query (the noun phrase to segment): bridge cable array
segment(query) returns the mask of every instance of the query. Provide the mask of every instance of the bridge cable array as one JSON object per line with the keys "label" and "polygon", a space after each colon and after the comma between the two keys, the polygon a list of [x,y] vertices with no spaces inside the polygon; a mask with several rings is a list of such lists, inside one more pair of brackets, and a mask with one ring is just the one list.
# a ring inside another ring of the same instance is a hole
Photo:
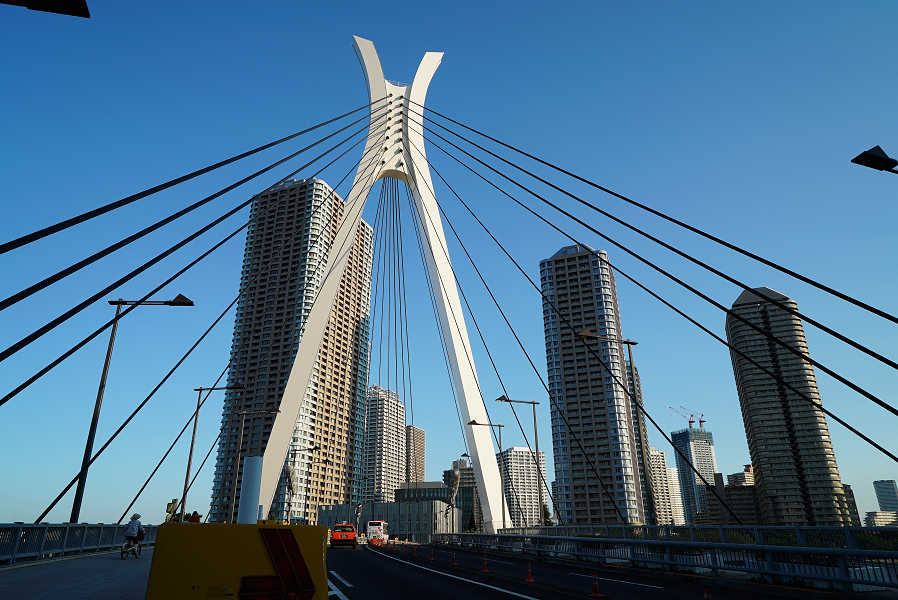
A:
{"label": "bridge cable array", "polygon": [[[751,363],[804,400],[810,403],[831,417],[850,431],[893,460],[898,462],[898,458],[886,449],[808,396],[794,387],[792,384],[768,369],[746,354],[696,321],[691,317],[629,275],[618,267],[613,266],[598,254],[594,252],[593,255],[607,266],[645,291],[650,295],[705,332]],[[485,181],[507,196],[543,222],[567,237],[573,242],[581,246],[585,245],[548,221],[499,188],[495,184],[484,178]],[[430,142],[438,148],[443,150],[439,145],[432,141]],[[530,281],[534,288],[539,289],[534,282]],[[476,220],[480,221],[475,214],[471,213]],[[509,259],[514,260],[506,251]],[[470,169],[469,165],[461,164]],[[472,170],[476,174],[481,177],[483,176]]]}
{"label": "bridge cable array", "polygon": [[[192,412],[184,426],[149,476],[132,501],[123,513],[119,521],[123,520],[148,484],[188,427],[193,418]],[[262,274],[266,273],[275,260],[279,260],[282,253],[299,233],[299,228],[284,243],[278,251],[271,256],[266,264],[245,284],[247,288],[255,284]],[[224,375],[229,372],[233,365],[233,362],[255,333],[259,332],[263,320],[259,320],[246,336],[246,340],[234,351],[227,364],[211,387],[216,387]],[[219,443],[222,431],[218,435],[213,442],[200,465],[197,469],[188,487],[189,491],[212,452]],[[281,282],[275,293],[276,299],[283,297],[287,294],[288,281],[297,273],[298,264],[290,271],[290,276]],[[241,290],[231,303],[230,303],[207,331],[205,335],[227,314],[240,299],[246,294]],[[272,211],[276,211],[286,200],[282,200],[263,211],[251,221],[262,222]],[[361,139],[330,163],[313,174],[310,178],[317,177],[321,172],[368,138]],[[335,187],[333,193],[358,166],[364,160],[360,158]],[[291,177],[295,176],[299,171],[298,169],[261,193],[267,193]],[[234,402],[233,406],[224,419],[229,424],[236,413],[238,403]],[[266,304],[263,314],[268,314],[275,305],[275,300],[270,300]],[[285,317],[278,335],[282,337],[289,322]],[[251,432],[260,415],[254,415],[251,419],[249,428]],[[257,373],[247,381],[247,388],[256,382]],[[267,347],[260,360],[267,360],[271,349]],[[231,473],[232,464],[224,475],[225,480]],[[200,405],[201,409],[212,390],[210,390]],[[250,436],[244,436],[244,443],[249,444]],[[301,314],[299,318],[300,324],[304,323],[305,317]],[[178,504],[175,508],[176,512],[180,506],[182,499],[178,499]],[[270,390],[270,381],[268,390],[266,388],[265,396]],[[220,500],[217,495],[214,504]],[[242,456],[243,449],[241,445],[240,451]],[[224,489],[223,484],[219,490]],[[331,223],[327,223],[328,228]]]}
{"label": "bridge cable array", "polygon": [[243,153],[198,170],[114,202],[15,239],[0,245],[0,255],[31,243],[127,205],[141,199],[255,154],[320,128],[369,107],[384,99],[380,99],[337,117]]}
{"label": "bridge cable array", "polygon": [[[736,319],[807,363],[815,366],[853,390],[859,393],[898,417],[898,409],[885,402],[873,394],[780,339],[686,283],[630,249],[594,228],[564,209],[480,160],[428,128],[424,125],[424,129],[455,148],[554,209],[665,276],[730,316]],[[898,369],[898,364],[869,349],[865,346],[847,338],[773,299],[767,298],[769,302],[799,318],[804,319],[836,337],[893,368]],[[613,220],[640,234],[698,265],[706,268],[748,291],[753,291],[748,286],[726,275],[685,253],[600,209],[596,209]],[[579,200],[576,196],[557,188],[566,195]],[[534,175],[534,177],[550,186],[555,187],[551,184]]]}
{"label": "bridge cable array", "polygon": [[[0,353],[0,362],[83,310],[107,294],[151,267],[201,235],[240,211],[251,203],[252,199],[245,201],[158,255],[93,295],[76,306]],[[129,306],[118,315],[84,339],[29,379],[0,399],[0,407],[17,395],[72,354],[104,331],[116,321],[123,318],[153,294],[185,272],[181,271],[174,277],[139,300],[136,304]],[[285,158],[226,188],[228,192],[251,179],[296,156],[304,149]],[[319,155],[301,169],[307,167],[334,150],[336,146]],[[340,145],[347,142],[364,130],[362,129],[345,138]],[[226,192],[220,191],[213,195],[217,197]]]}
{"label": "bridge cable array", "polygon": [[[875,447],[879,450],[885,453],[889,457],[894,459],[896,457],[890,453],[883,448],[882,447],[871,440],[866,436],[865,436],[859,432],[854,428],[848,425],[845,422],[834,415],[829,411],[826,411],[824,408],[824,413],[825,411],[827,415],[828,414],[832,416],[839,422],[844,425],[851,431],[857,435],[859,435],[863,439]],[[787,382],[784,382],[790,390],[795,392],[798,393],[801,397],[810,402],[816,406],[820,408],[822,408],[819,404],[815,402],[803,394],[802,394]],[[654,421],[648,414],[644,413],[656,426],[657,428],[657,425]],[[760,366],[756,361],[749,359],[751,362],[757,366]],[[431,139],[429,139],[430,143],[438,146],[438,144]],[[640,409],[644,411],[643,407],[637,403],[637,405]],[[647,289],[646,288],[637,282],[633,281],[642,287],[643,289]],[[765,372],[769,374],[773,374],[768,370],[764,369]],[[661,433],[667,437],[666,434],[665,435],[663,431]],[[575,238],[569,238],[575,241],[575,242],[577,241],[573,239]],[[720,341],[724,341],[719,338],[717,338]],[[478,161],[482,164],[485,164],[481,162],[483,161]],[[592,230],[596,233],[599,233],[594,230]],[[428,131],[430,131],[429,129],[425,127]],[[581,222],[581,225],[582,223],[585,227],[585,224]],[[619,269],[614,269],[617,271],[619,271]],[[739,352],[740,355],[743,355],[741,354],[743,353]],[[496,188],[501,190],[499,191],[503,191],[499,188]],[[602,236],[607,238],[605,239],[609,239],[605,236]],[[628,279],[633,279],[628,277]],[[731,347],[734,351],[735,349]],[[441,137],[441,139],[445,139],[443,138]],[[489,165],[485,165],[483,166],[487,166]],[[534,283],[534,287],[536,287],[535,285]],[[698,324],[696,323],[692,322],[695,324]],[[603,365],[604,367],[604,363],[602,363]],[[561,232],[560,228],[559,231]],[[664,302],[667,304],[669,303]],[[456,148],[458,147],[456,146],[455,146]],[[456,160],[458,160],[457,157]],[[469,167],[468,167],[469,169],[471,168]],[[508,195],[507,192],[506,195]],[[612,242],[614,241],[612,240],[611,240]],[[538,286],[537,289],[539,289]],[[660,297],[657,298],[660,299]],[[727,344],[728,346],[730,345],[728,344]],[[686,461],[687,463],[689,462],[687,461]],[[445,179],[444,182],[445,184]],[[581,242],[576,242],[579,243]],[[660,427],[659,430],[660,432]],[[522,185],[521,187],[523,187]],[[504,191],[503,193],[505,193]],[[541,197],[540,199],[542,199]],[[600,233],[599,235],[601,235]],[[570,237],[569,235],[568,237]],[[684,314],[683,316],[685,316]],[[724,343],[726,343],[725,341]],[[777,379],[779,379],[778,377]],[[631,394],[632,396],[632,393]]]}
{"label": "bridge cable array", "polygon": [[[428,111],[448,121],[535,161],[630,204],[734,251],[828,293],[894,323],[898,323],[898,317],[884,311],[828,286],[751,252],[659,211],[555,165],[450,118],[428,107]],[[597,211],[600,209],[579,198],[579,202]],[[414,104],[423,109],[422,105],[410,100]],[[444,126],[435,123],[448,131]],[[507,164],[519,168],[511,163]]]}
{"label": "bridge cable array", "polygon": [[[196,348],[199,344],[234,305],[240,299],[240,294],[202,335],[199,339],[163,378],[160,382],[127,418],[123,423],[94,455],[84,468],[89,468],[93,463],[122,431]],[[252,221],[248,221],[235,231],[184,268],[155,288],[137,302],[142,302],[166,286],[221,246],[235,235],[247,227]],[[111,325],[115,320],[114,318],[72,348],[19,387],[15,393],[22,390],[83,346]],[[77,480],[82,475],[80,471],[35,522],[40,522],[59,501]],[[314,159],[293,172],[268,188],[271,189],[319,160],[331,152],[335,148],[331,148]],[[367,138],[362,138],[323,168],[319,172],[331,165]],[[133,305],[121,313],[120,318],[135,307]],[[0,405],[16,394],[10,394],[8,398],[4,398]],[[350,138],[365,130],[360,130],[352,135]],[[245,207],[252,199],[240,205]]]}
{"label": "bridge cable array", "polygon": [[[424,234],[426,219],[432,223],[436,215],[419,214],[413,195],[418,181],[416,172],[410,184],[401,186],[398,180],[390,178],[382,182],[374,229],[375,240],[379,240],[380,249],[375,248],[379,275],[375,278],[375,288],[372,290],[372,313],[380,318],[380,338],[378,339],[378,376],[385,375],[388,389],[394,378],[397,390],[401,389],[414,425],[411,352],[409,348],[408,301],[407,298],[403,235],[401,230],[400,189],[404,186],[460,426],[462,427],[457,390],[448,361],[445,333],[436,310],[435,283],[424,257],[424,244],[432,243],[430,237]],[[893,414],[898,415],[898,410],[865,389],[792,347],[786,342],[725,307],[689,284],[575,216],[559,205],[478,158],[422,123],[428,142],[555,231],[581,246],[586,246],[566,231],[566,227],[557,225],[513,196],[447,149],[447,145],[536,199],[557,213],[622,250],[623,252],[759,333],[770,341],[816,367]],[[589,186],[604,192],[665,220],[793,277],[885,319],[898,323],[897,317],[795,272],[437,113],[433,114]],[[328,136],[3,300],[0,300],[1,311],[176,220],[361,122],[359,119]],[[305,130],[1,245],[0,255],[126,205],[124,205],[317,129],[371,106],[370,104]],[[745,291],[753,291],[739,280],[535,174],[438,123],[433,123],[460,140]],[[6,359],[97,301],[108,293],[136,276],[248,206],[252,199],[242,203],[44,326],[0,352],[0,361]],[[823,407],[821,404],[727,342],[670,302],[617,267],[614,267],[593,250],[593,256],[691,323],[770,376],[800,398],[814,406],[897,463],[898,457]],[[445,220],[531,367],[538,376],[557,414],[567,428],[569,438],[576,443],[622,521],[626,520],[578,436],[571,430],[564,408],[556,400],[441,204],[437,204]],[[602,359],[591,343],[580,337],[583,346],[594,357],[612,379],[625,390],[633,406],[647,418],[738,522],[739,518],[650,415],[635,392]],[[502,252],[536,290],[573,335],[577,331],[470,207],[431,164],[431,168]],[[772,298],[771,303],[895,370],[898,363]],[[240,298],[242,291],[86,465],[89,467],[129,423]],[[443,290],[455,283],[468,311],[500,386],[508,398],[508,391],[456,272],[453,281],[443,282],[442,277],[436,277]],[[116,321],[114,318],[1,399],[0,407],[104,331]],[[138,301],[137,306],[229,241],[251,223],[248,222],[227,236]],[[347,143],[364,130],[356,131],[270,188],[269,190]],[[128,512],[190,424],[189,419],[125,512]],[[39,523],[79,478],[80,472],[37,520]],[[511,408],[536,464],[539,464],[512,404]],[[222,454],[223,442],[218,437],[194,477],[191,486],[217,443]],[[367,138],[361,139],[317,172],[320,173]],[[463,348],[471,372],[474,373],[472,348]],[[222,478],[216,475],[216,480],[222,483],[217,487],[219,496],[232,466]],[[234,353],[216,383],[231,369]],[[431,253],[444,252],[448,256],[448,248],[429,248]],[[482,402],[484,400],[480,380],[474,376]],[[495,428],[487,410],[490,431],[496,437]],[[117,318],[125,317],[136,305],[126,308]],[[538,468],[541,483],[548,490],[547,483]],[[277,295],[286,294],[285,280]],[[386,318],[386,343],[384,345],[383,320]],[[236,410],[236,401],[228,417],[228,423]],[[249,430],[252,431],[257,415],[250,420]],[[511,485],[515,502],[519,505],[516,492]],[[386,370],[382,372],[383,359],[386,358]],[[462,315],[450,315],[457,322]],[[351,488],[360,488],[354,480]],[[264,310],[271,310],[273,300]],[[218,495],[212,504],[218,506]],[[366,161],[364,155],[357,165]],[[421,112],[415,114],[424,121]]]}

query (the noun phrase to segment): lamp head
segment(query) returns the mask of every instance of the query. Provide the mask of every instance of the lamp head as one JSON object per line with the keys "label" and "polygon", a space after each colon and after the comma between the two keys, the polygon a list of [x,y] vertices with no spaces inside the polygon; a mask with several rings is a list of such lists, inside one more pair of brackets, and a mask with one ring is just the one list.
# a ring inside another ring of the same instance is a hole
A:
{"label": "lamp head", "polygon": [[178,306],[191,307],[195,305],[193,301],[190,300],[183,295],[179,294],[172,300],[166,301],[163,303],[167,306]]}
{"label": "lamp head", "polygon": [[861,153],[850,162],[878,170],[891,170],[898,166],[898,160],[890,157],[877,145],[869,150]]}

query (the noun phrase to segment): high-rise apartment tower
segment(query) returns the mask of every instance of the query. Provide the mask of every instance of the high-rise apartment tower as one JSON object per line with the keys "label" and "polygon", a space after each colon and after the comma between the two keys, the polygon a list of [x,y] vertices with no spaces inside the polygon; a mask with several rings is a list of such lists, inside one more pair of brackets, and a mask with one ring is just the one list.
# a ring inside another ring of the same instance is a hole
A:
{"label": "high-rise apartment tower", "polygon": [[666,465],[666,456],[664,451],[660,451],[653,447],[649,447],[649,452],[652,482],[652,491],[657,522],[657,525],[670,525],[674,524],[670,495],[670,485],[668,479],[668,475],[669,471]]}
{"label": "high-rise apartment tower", "polygon": [[668,483],[670,496],[670,501],[673,525],[684,526],[686,522],[683,505],[679,475],[678,469],[674,467],[668,467]]}
{"label": "high-rise apartment tower", "polygon": [[[824,413],[819,407],[821,402],[813,367],[802,358],[810,354],[800,318],[773,304],[771,299],[797,313],[797,303],[779,292],[764,287],[742,292],[733,305],[731,311],[755,327],[750,326],[732,314],[726,317],[727,338],[731,346],[777,376],[779,380],[767,373],[733,350],[731,356],[747,440],[752,461],[761,524],[781,526],[832,526],[849,525],[852,521],[850,504],[842,485]],[[799,353],[794,353],[764,335],[771,335]]]}
{"label": "high-rise apartment tower", "polygon": [[[289,376],[305,321],[325,276],[332,240],[338,228],[345,204],[324,181],[314,179],[288,181],[256,196],[252,201],[240,282],[241,295],[236,311],[228,384],[245,384],[245,391],[226,392],[214,475],[210,520],[219,521],[236,519],[244,457],[263,454],[275,416],[270,412],[278,408]],[[318,503],[328,504],[358,501],[364,412],[368,364],[371,265],[373,254],[372,227],[361,223],[318,354],[316,364],[295,428],[294,435],[271,511],[279,518],[315,522]]]}
{"label": "high-rise apartment tower", "polygon": [[412,425],[406,425],[406,470],[405,481],[412,482],[425,482],[426,435],[424,430]]}
{"label": "high-rise apartment tower", "polygon": [[549,501],[543,483],[545,476],[545,453],[540,451],[538,457],[538,464],[534,462],[533,454],[528,447],[510,447],[502,451],[501,456],[497,454],[503,481],[507,507],[512,521],[509,525],[515,527],[536,526],[540,524],[542,516],[542,506]]}
{"label": "high-rise apartment tower", "polygon": [[[540,268],[549,387],[552,400],[551,412],[558,509],[563,524],[616,523],[645,523],[642,484],[646,479],[636,446],[642,442],[634,425],[636,407],[632,405],[628,388],[628,374],[622,339],[620,315],[615,283],[607,253],[576,245],[562,248],[551,258],[541,261]],[[574,334],[584,329],[607,339],[578,337]]]}
{"label": "high-rise apartment tower", "polygon": [[363,481],[364,487],[363,502],[394,502],[395,491],[406,478],[406,440],[405,407],[397,392],[374,385],[368,389],[367,400],[367,411],[364,435],[364,468]]}

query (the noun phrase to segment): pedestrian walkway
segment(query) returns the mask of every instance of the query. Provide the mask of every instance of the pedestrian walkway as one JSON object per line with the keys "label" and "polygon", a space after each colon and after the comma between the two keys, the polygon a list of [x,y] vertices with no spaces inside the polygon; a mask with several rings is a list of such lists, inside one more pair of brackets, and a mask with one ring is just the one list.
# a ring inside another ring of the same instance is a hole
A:
{"label": "pedestrian walkway", "polygon": [[123,561],[118,552],[68,558],[62,560],[41,562],[0,570],[0,597],[4,600],[40,600],[44,599],[67,600],[144,600],[152,556],[152,548],[145,548],[140,558],[136,559],[132,556]]}

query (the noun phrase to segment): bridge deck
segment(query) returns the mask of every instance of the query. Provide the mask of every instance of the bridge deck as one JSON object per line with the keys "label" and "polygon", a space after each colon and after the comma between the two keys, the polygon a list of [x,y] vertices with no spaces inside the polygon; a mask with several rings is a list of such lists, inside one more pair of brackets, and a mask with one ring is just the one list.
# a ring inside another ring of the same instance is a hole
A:
{"label": "bridge deck", "polygon": [[64,600],[84,599],[97,600],[144,600],[152,556],[152,548],[145,548],[140,558],[136,559],[132,556],[123,561],[118,552],[75,557],[52,561],[44,561],[16,567],[0,569],[0,597],[4,600],[35,600],[49,598]]}

